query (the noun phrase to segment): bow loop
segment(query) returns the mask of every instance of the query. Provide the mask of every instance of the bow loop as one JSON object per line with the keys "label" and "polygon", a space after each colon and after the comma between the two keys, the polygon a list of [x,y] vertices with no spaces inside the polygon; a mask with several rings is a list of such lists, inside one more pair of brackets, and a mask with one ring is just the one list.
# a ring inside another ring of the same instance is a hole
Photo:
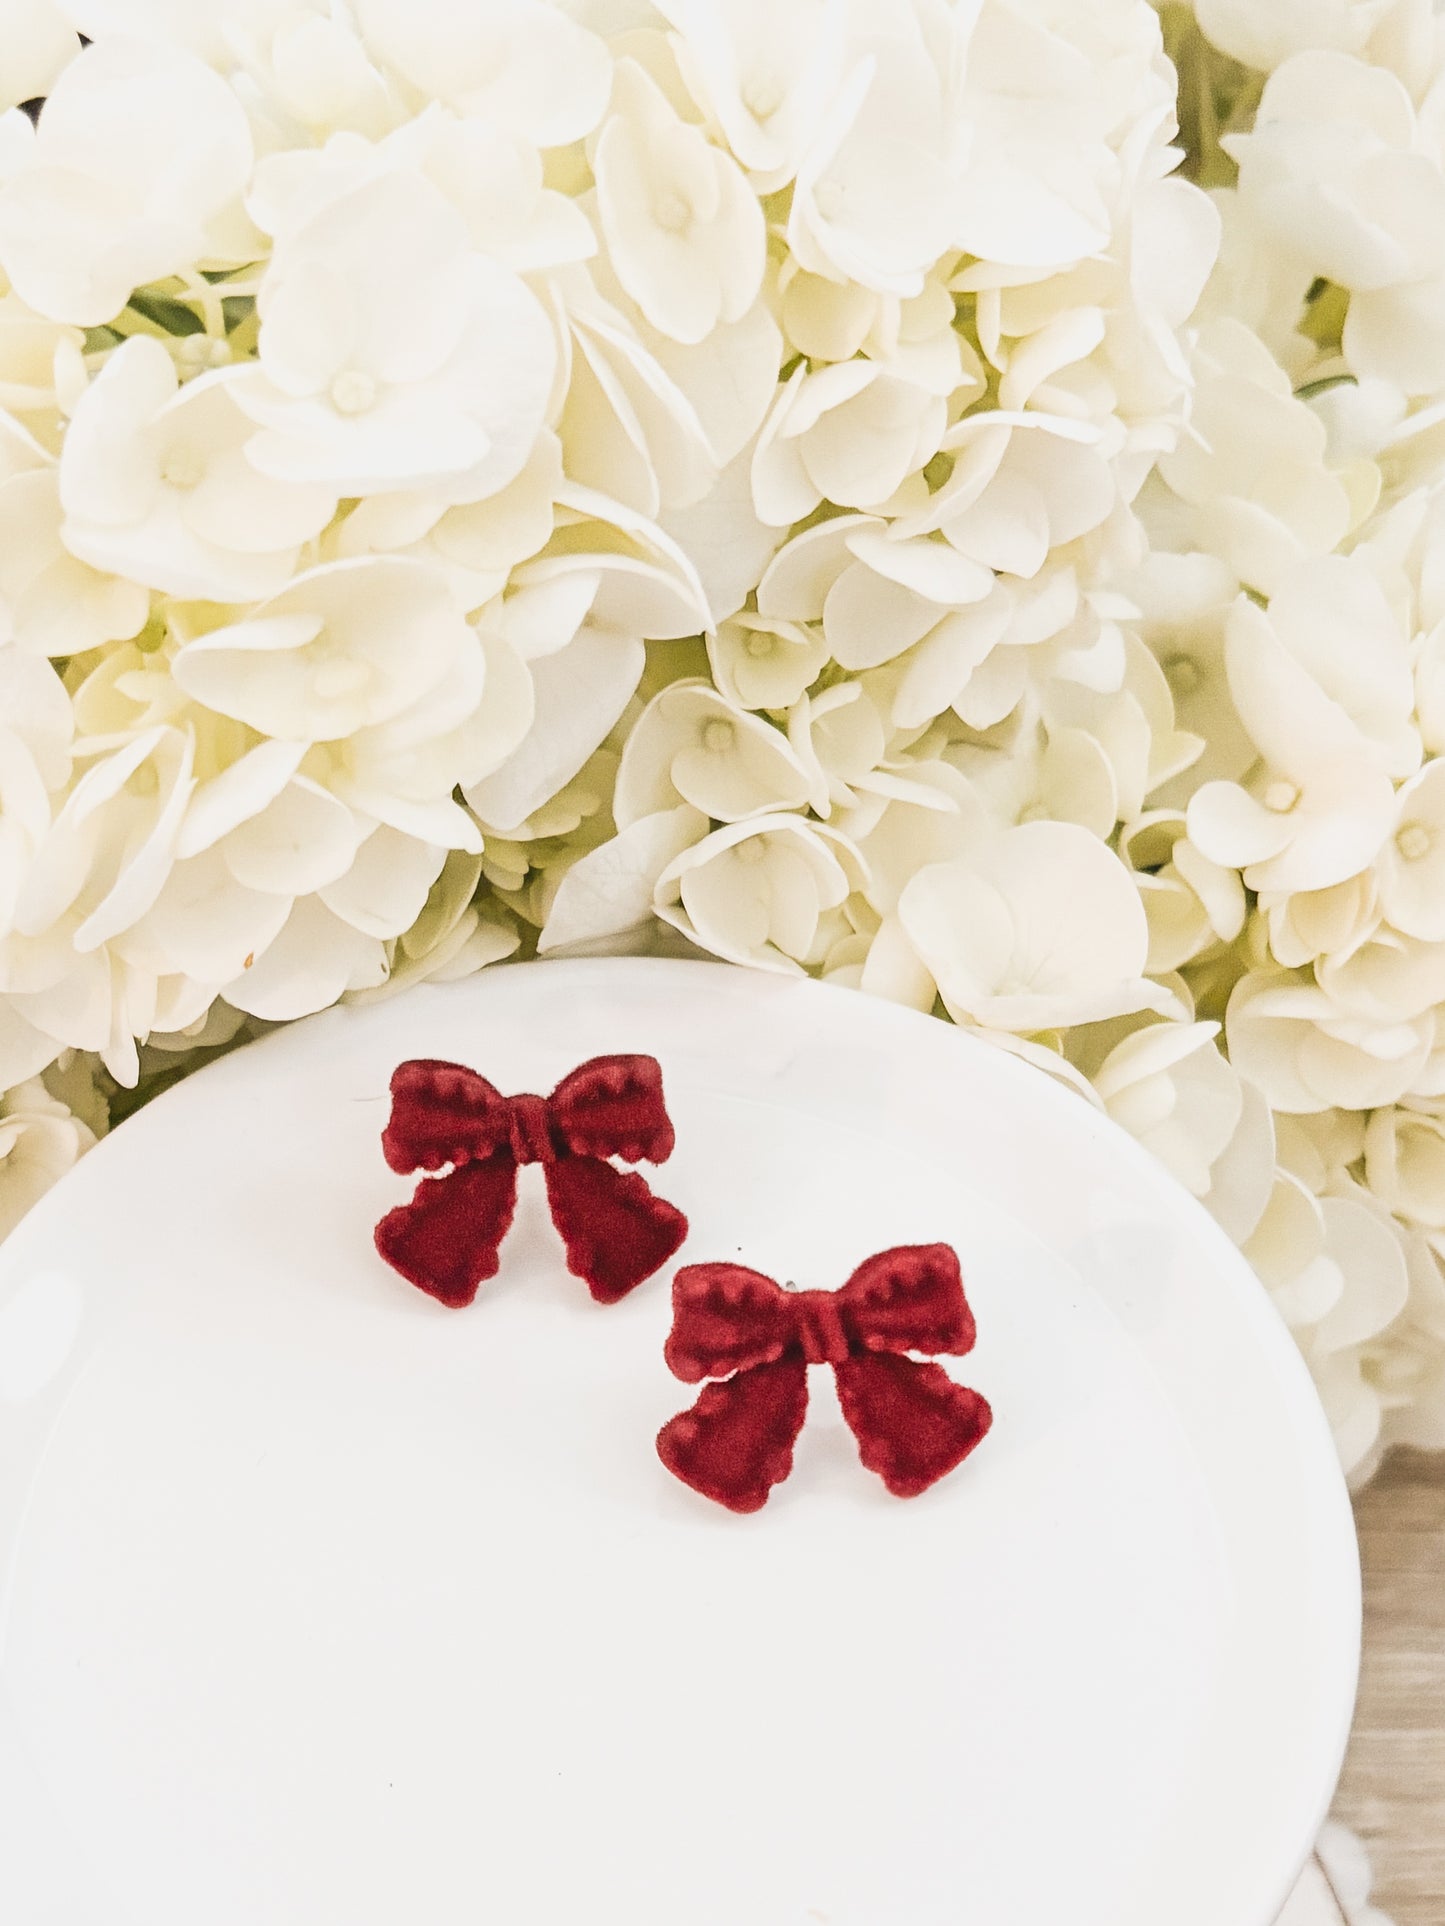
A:
{"label": "bow loop", "polygon": [[975,1320],[966,1300],[958,1255],[949,1245],[899,1246],[871,1257],[857,1268],[837,1295],[855,1351],[964,1355],[972,1349],[976,1338]]}
{"label": "bow loop", "polygon": [[616,1157],[627,1163],[665,1163],[675,1146],[675,1133],[664,1102],[660,1067],[652,1057],[614,1054],[591,1060],[560,1080],[547,1104],[555,1137],[572,1155],[584,1157]]}
{"label": "bow loop", "polygon": [[382,1136],[383,1153],[390,1168],[405,1175],[488,1158],[510,1141],[510,1105],[493,1084],[465,1066],[440,1060],[412,1060],[399,1065],[391,1078],[392,1114]]}
{"label": "bow loop", "polygon": [[689,1265],[677,1273],[673,1287],[674,1324],[665,1346],[665,1357],[671,1372],[683,1382],[696,1383],[709,1378],[721,1378],[777,1361],[791,1349],[798,1350],[798,1324],[795,1300],[772,1279],[745,1267],[724,1263]]}

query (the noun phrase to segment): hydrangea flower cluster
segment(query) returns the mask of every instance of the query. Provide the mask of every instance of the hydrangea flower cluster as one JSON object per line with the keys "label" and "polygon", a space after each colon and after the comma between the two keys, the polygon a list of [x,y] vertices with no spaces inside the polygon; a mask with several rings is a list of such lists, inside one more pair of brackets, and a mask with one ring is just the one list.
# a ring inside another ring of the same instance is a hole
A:
{"label": "hydrangea flower cluster", "polygon": [[1152,1147],[1243,1246],[1301,1340],[1353,1469],[1394,1441],[1445,1442],[1445,764],[1445,51],[1430,0],[1198,0],[1197,8],[1111,0],[490,0],[0,0],[0,937],[0,1223],[91,1140],[95,1080],[122,1106],[258,1027],[511,957],[688,945],[744,965],[817,976],[940,1013],[1059,1075]]}

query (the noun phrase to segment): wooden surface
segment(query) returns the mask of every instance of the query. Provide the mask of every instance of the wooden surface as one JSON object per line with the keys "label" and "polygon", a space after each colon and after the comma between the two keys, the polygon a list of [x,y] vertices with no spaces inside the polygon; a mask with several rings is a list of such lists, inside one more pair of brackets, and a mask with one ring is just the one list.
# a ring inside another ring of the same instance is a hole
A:
{"label": "wooden surface", "polygon": [[1376,1867],[1375,1903],[1399,1926],[1445,1926],[1445,1458],[1403,1455],[1393,1458],[1356,1504],[1365,1574],[1366,1624],[1364,1667],[1356,1729],[1337,1806],[1338,1815],[1365,1837]]}

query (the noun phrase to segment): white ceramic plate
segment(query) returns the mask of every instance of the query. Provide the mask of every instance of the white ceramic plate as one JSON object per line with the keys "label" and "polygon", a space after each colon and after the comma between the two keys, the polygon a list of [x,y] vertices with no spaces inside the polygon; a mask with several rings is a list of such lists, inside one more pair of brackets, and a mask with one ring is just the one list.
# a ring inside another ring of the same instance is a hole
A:
{"label": "white ceramic plate", "polygon": [[[942,1025],[846,991],[689,963],[602,961],[513,967],[293,1027],[193,1078],[124,1125],[41,1205],[0,1252],[0,1918],[30,1926],[1107,1926],[1270,1926],[1305,1858],[1331,1791],[1353,1701],[1359,1604],[1353,1530],[1324,1421],[1301,1361],[1247,1267],[1211,1222],[1129,1139],[1043,1075]],[[408,1055],[459,1057],[508,1090],[543,1089],[591,1053],[644,1050],[661,1059],[679,1150],[651,1180],[693,1218],[684,1260],[736,1257],[777,1277],[828,1287],[887,1244],[948,1239],[961,1250],[980,1343],[949,1369],[993,1400],[995,1431],[967,1464],[919,1500],[896,1501],[860,1465],[820,1371],[794,1474],[758,1516],[736,1519],[672,1481],[653,1455],[657,1425],[692,1399],[663,1366],[667,1276],[603,1310],[566,1274],[531,1171],[500,1274],[467,1312],[447,1312],[398,1280],[371,1251],[372,1222],[410,1190],[378,1154],[390,1070]]]}

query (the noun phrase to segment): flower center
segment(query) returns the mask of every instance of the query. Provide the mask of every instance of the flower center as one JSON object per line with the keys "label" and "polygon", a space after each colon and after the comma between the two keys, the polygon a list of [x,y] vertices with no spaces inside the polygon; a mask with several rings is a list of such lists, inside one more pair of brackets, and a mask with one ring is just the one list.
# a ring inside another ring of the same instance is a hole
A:
{"label": "flower center", "polygon": [[715,753],[723,753],[731,749],[735,741],[736,731],[734,724],[723,719],[714,719],[707,723],[702,732],[702,745],[709,751]]}
{"label": "flower center", "polygon": [[1199,665],[1193,657],[1181,653],[1170,657],[1164,664],[1165,674],[1171,688],[1178,695],[1188,695],[1197,690],[1203,678]]}
{"label": "flower center", "polygon": [[195,488],[204,477],[206,465],[202,451],[194,446],[178,444],[166,449],[160,465],[160,475],[165,484],[178,490],[187,491]]}
{"label": "flower center", "polygon": [[1396,846],[1402,858],[1408,862],[1416,862],[1428,855],[1434,845],[1435,837],[1430,827],[1421,822],[1409,822],[1402,827],[1395,838]]}
{"label": "flower center", "polygon": [[751,657],[760,658],[771,655],[775,649],[776,638],[764,631],[753,631],[749,635],[746,645],[747,652]]}
{"label": "flower center", "polygon": [[373,377],[362,370],[345,370],[336,376],[331,386],[330,398],[337,411],[345,415],[359,415],[371,409],[377,398],[377,386]]}
{"label": "flower center", "polygon": [[681,232],[690,225],[692,218],[692,209],[688,201],[678,192],[670,191],[661,194],[653,206],[654,218],[657,225],[668,232]]}
{"label": "flower center", "polygon": [[1269,784],[1262,798],[1265,808],[1275,813],[1284,814],[1293,810],[1300,799],[1300,791],[1296,784],[1284,779],[1277,779]]}

